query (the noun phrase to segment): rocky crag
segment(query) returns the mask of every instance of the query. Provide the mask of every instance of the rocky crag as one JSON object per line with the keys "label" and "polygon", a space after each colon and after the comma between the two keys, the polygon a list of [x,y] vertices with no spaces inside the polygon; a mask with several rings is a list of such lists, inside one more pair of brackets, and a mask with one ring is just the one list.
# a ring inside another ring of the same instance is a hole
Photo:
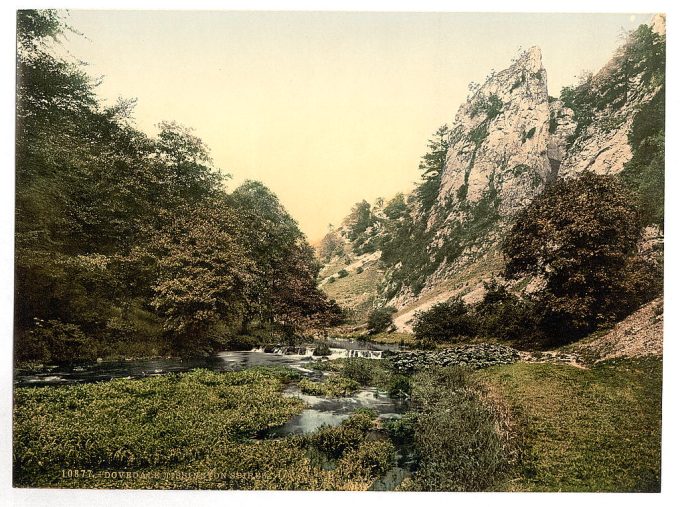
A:
{"label": "rocky crag", "polygon": [[[352,307],[354,296],[347,297],[341,286],[351,287],[355,274],[371,281],[360,288],[363,307],[389,305],[398,309],[395,321],[399,329],[408,331],[410,320],[414,313],[457,294],[474,301],[483,295],[483,282],[497,275],[503,266],[498,246],[514,215],[555,179],[573,177],[585,171],[607,174],[619,174],[633,156],[631,133],[638,113],[664,93],[664,67],[659,58],[665,58],[665,16],[657,14],[648,26],[638,29],[599,72],[585,77],[578,85],[564,89],[559,99],[548,94],[548,78],[539,47],[533,47],[519,54],[507,69],[490,75],[482,85],[472,86],[468,100],[461,105],[446,135],[445,152],[439,172],[434,180],[437,185],[435,198],[426,205],[418,188],[410,196],[398,196],[387,202],[380,200],[372,206],[365,202],[357,206],[341,226],[326,237],[322,286],[334,297],[340,296],[346,306]],[[520,281],[521,290],[532,290],[532,280]]]}

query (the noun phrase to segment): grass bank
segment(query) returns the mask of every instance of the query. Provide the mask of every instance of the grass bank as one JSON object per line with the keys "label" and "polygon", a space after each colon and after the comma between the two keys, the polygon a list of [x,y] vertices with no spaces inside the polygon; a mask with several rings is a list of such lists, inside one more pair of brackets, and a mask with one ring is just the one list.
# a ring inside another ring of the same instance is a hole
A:
{"label": "grass bank", "polygon": [[567,365],[522,363],[494,367],[476,372],[474,377],[484,383],[496,396],[508,404],[524,445],[521,466],[517,466],[505,489],[531,491],[631,491],[652,492],[660,489],[662,363],[660,359],[640,359],[605,362],[586,370]]}

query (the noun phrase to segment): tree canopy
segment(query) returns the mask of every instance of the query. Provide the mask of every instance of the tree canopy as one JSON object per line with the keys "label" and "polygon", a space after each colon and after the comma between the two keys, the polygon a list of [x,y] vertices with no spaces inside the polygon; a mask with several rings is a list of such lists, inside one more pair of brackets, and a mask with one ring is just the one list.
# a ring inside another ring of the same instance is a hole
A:
{"label": "tree canopy", "polygon": [[85,334],[88,347],[98,354],[123,349],[129,340],[161,342],[166,351],[178,346],[186,353],[205,345],[217,328],[223,334],[237,333],[252,323],[298,332],[338,319],[339,311],[316,287],[318,266],[302,232],[271,191],[261,183],[248,181],[229,194],[224,187],[226,175],[213,166],[208,147],[188,128],[171,121],[159,122],[159,135],[152,137],[136,129],[132,120],[133,100],[122,100],[108,108],[96,98],[96,83],[87,75],[82,64],[58,56],[53,47],[68,28],[56,10],[18,10],[16,180],[16,289],[15,322],[18,358],[66,359],[63,344]]}

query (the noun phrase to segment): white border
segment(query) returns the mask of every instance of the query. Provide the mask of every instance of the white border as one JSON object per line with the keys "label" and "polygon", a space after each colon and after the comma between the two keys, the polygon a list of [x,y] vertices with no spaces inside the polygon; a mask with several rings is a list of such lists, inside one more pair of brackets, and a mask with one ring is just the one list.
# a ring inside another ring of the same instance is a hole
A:
{"label": "white border", "polygon": [[[1,331],[0,352],[0,505],[48,505],[52,507],[90,505],[115,506],[125,503],[153,506],[219,505],[230,504],[236,506],[262,502],[277,505],[323,504],[338,505],[350,503],[372,504],[386,502],[397,505],[441,503],[486,504],[493,502],[511,505],[541,505],[606,504],[621,506],[645,504],[663,505],[680,496],[677,431],[680,426],[677,407],[679,344],[676,335],[679,328],[680,309],[676,300],[679,267],[675,261],[678,257],[678,202],[674,199],[676,191],[680,190],[677,141],[678,136],[678,48],[675,18],[679,11],[671,0],[599,2],[580,0],[546,2],[545,0],[505,1],[477,0],[473,2],[423,0],[419,1],[335,0],[324,2],[304,0],[289,1],[241,0],[224,1],[144,0],[117,0],[55,2],[42,0],[24,1],[2,2],[0,21],[2,79],[2,157],[0,213],[0,312]],[[666,215],[665,347],[662,477],[663,492],[659,495],[621,494],[528,494],[506,493],[493,494],[385,493],[331,493],[188,491],[119,491],[11,489],[11,399],[12,373],[11,346],[14,180],[14,83],[9,77],[14,75],[14,11],[19,8],[214,10],[222,9],[239,10],[395,11],[510,12],[666,12],[668,16],[667,128]]]}

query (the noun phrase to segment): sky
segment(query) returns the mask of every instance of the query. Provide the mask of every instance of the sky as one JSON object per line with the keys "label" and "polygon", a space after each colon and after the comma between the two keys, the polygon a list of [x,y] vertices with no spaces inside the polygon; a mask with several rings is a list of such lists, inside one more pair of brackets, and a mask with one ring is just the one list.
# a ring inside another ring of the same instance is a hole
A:
{"label": "sky", "polygon": [[575,83],[584,71],[598,71],[622,42],[622,33],[650,20],[653,14],[508,14],[381,12],[114,11],[71,10],[66,21],[81,35],[69,34],[62,44],[73,56],[87,63],[87,72],[103,80],[96,91],[106,104],[121,98],[136,98],[135,121],[140,129],[154,136],[158,122],[173,120],[191,128],[209,146],[216,167],[232,176],[227,185],[231,190],[246,179],[257,179],[272,189],[312,242],[320,240],[330,224],[338,225],[356,202],[409,191],[419,177],[418,162],[427,149],[427,140],[439,126],[452,121],[460,104],[465,101],[470,81],[481,82],[490,71],[506,68],[519,49],[537,45],[542,49],[550,94],[558,97],[561,87]]}

